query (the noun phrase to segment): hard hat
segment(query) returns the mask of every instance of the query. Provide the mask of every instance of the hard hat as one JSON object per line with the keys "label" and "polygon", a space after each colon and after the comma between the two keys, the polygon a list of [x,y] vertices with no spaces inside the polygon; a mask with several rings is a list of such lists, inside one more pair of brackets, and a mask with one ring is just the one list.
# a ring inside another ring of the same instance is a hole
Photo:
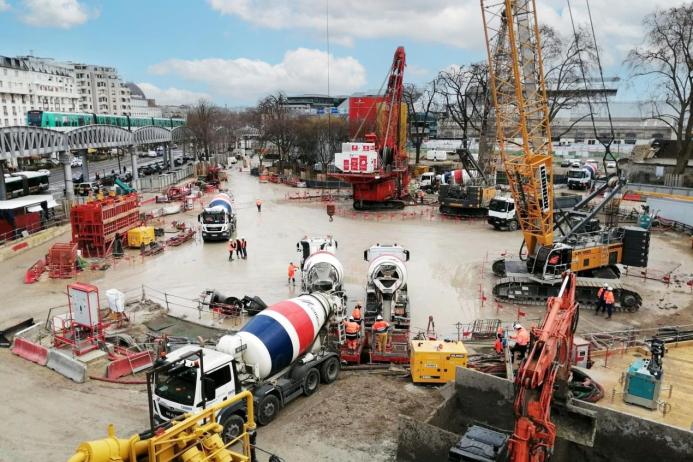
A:
{"label": "hard hat", "polygon": [[603,286],[605,289],[608,288],[608,284],[606,283],[604,283]]}
{"label": "hard hat", "polygon": [[610,285],[607,289],[609,291],[613,291],[613,289]]}
{"label": "hard hat", "polygon": [[516,322],[513,324],[513,328],[517,330],[521,329],[522,327],[520,323]]}
{"label": "hard hat", "polygon": [[383,320],[383,317],[380,315],[379,314],[376,318],[376,320]]}
{"label": "hard hat", "polygon": [[349,316],[349,321],[354,321],[354,320],[353,316]]}

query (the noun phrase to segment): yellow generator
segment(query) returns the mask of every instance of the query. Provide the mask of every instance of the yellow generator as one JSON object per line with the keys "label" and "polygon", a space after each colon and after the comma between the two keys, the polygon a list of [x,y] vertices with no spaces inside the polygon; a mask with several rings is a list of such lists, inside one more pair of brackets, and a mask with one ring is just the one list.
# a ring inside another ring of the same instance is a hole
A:
{"label": "yellow generator", "polygon": [[467,367],[468,357],[467,351],[462,341],[422,340],[413,340],[411,344],[410,364],[412,379],[414,383],[444,383],[455,380],[456,366]]}
{"label": "yellow generator", "polygon": [[155,234],[154,227],[150,226],[142,226],[130,229],[127,234],[127,242],[129,247],[134,248],[138,248],[151,244],[155,239]]}

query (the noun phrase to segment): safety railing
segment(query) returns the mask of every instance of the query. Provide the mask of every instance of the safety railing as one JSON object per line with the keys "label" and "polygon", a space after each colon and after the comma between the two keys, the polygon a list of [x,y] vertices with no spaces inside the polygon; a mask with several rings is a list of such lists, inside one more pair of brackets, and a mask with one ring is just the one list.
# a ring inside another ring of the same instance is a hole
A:
{"label": "safety railing", "polygon": [[0,233],[0,248],[6,245],[14,244],[18,241],[26,238],[41,231],[42,231],[69,223],[69,220],[61,211],[52,218],[41,222],[19,227],[11,231]]}

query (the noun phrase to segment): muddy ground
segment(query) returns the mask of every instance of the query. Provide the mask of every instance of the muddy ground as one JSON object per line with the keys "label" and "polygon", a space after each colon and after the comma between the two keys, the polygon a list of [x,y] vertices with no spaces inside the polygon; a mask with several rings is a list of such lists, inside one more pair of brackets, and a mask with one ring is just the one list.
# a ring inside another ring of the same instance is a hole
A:
{"label": "muddy ground", "polygon": [[[170,295],[172,313],[197,321],[193,300],[205,288],[215,288],[229,295],[258,295],[270,304],[301,292],[285,283],[287,263],[299,260],[294,245],[304,236],[333,235],[339,242],[338,256],[344,265],[346,289],[351,303],[363,298],[367,265],[363,260],[363,250],[375,243],[397,242],[411,251],[408,283],[414,329],[425,329],[429,314],[434,316],[439,336],[456,336],[456,323],[482,318],[516,319],[518,307],[494,304],[490,296],[494,278],[490,271],[490,261],[503,253],[515,254],[521,241],[521,232],[496,232],[482,221],[442,221],[427,208],[413,207],[400,214],[361,215],[350,212],[350,203],[339,202],[340,214],[330,223],[323,204],[287,199],[287,194],[299,191],[277,184],[259,184],[256,177],[233,171],[229,187],[235,199],[240,235],[248,239],[248,260],[228,262],[224,243],[191,242],[152,257],[142,258],[134,251],[108,271],[85,271],[78,279],[96,284],[103,292],[114,287],[131,294],[165,291]],[[78,385],[46,369],[19,359],[5,350],[0,352],[0,378],[6,405],[0,406],[1,421],[13,423],[0,436],[0,461],[65,460],[82,440],[103,437],[108,423],[115,423],[121,436],[144,430],[148,416],[143,386],[123,386],[92,382]],[[260,430],[258,445],[291,460],[384,460],[390,460],[394,450],[397,412],[424,418],[439,400],[435,389],[412,386],[405,378],[350,371],[334,384],[322,387],[316,396],[295,400],[272,425]],[[644,279],[639,272],[625,277],[623,282],[639,289],[646,302],[637,314],[616,314],[610,322],[590,314],[581,317],[579,330],[588,332],[650,326],[693,323],[693,297],[686,283],[693,274],[693,258],[689,237],[673,232],[653,233],[650,256],[650,277],[674,269],[674,283],[668,287],[658,280]],[[44,321],[50,307],[66,304],[65,288],[68,281],[46,279],[32,285],[22,285],[25,270],[48,250],[49,243],[0,264],[0,296],[1,302],[0,327],[32,316]],[[165,228],[173,218],[194,224],[200,208],[162,221]],[[523,307],[527,321],[542,317],[543,306]],[[263,199],[262,213],[255,211],[255,199]],[[56,241],[68,241],[67,234]]]}

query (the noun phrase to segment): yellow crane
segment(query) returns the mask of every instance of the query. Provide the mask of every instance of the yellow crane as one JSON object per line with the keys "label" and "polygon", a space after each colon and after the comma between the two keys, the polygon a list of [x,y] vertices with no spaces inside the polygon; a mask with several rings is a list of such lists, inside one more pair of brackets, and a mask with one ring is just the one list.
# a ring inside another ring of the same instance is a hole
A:
{"label": "yellow crane", "polygon": [[[496,119],[496,135],[527,252],[526,259],[514,260],[501,259],[493,263],[493,272],[502,278],[494,287],[494,295],[500,299],[514,302],[543,304],[551,296],[557,295],[561,282],[561,273],[570,270],[578,275],[576,294],[581,304],[594,303],[598,289],[606,283],[613,288],[618,307],[631,311],[637,310],[641,303],[640,295],[616,282],[621,273],[616,265],[646,266],[649,247],[649,232],[638,228],[597,227],[594,223],[595,215],[617,195],[626,182],[617,174],[610,176],[603,186],[587,196],[574,209],[579,210],[600,194],[607,192],[605,199],[589,212],[555,219],[553,207],[553,155],[539,31],[534,0],[481,0],[481,4],[488,58],[489,82]],[[507,37],[507,46],[497,46],[502,37]]]}
{"label": "yellow crane", "polygon": [[[171,421],[171,426],[160,431],[150,432],[134,435],[127,439],[117,438],[113,425],[108,428],[108,437],[98,440],[82,442],[67,462],[251,462],[255,461],[254,450],[256,424],[254,420],[253,397],[249,391],[244,391],[228,399],[213,405],[195,414],[187,414],[180,420]],[[223,426],[217,422],[217,416],[225,408],[245,399],[247,419],[240,434],[225,443],[222,437]],[[235,446],[241,446],[238,451]]]}

